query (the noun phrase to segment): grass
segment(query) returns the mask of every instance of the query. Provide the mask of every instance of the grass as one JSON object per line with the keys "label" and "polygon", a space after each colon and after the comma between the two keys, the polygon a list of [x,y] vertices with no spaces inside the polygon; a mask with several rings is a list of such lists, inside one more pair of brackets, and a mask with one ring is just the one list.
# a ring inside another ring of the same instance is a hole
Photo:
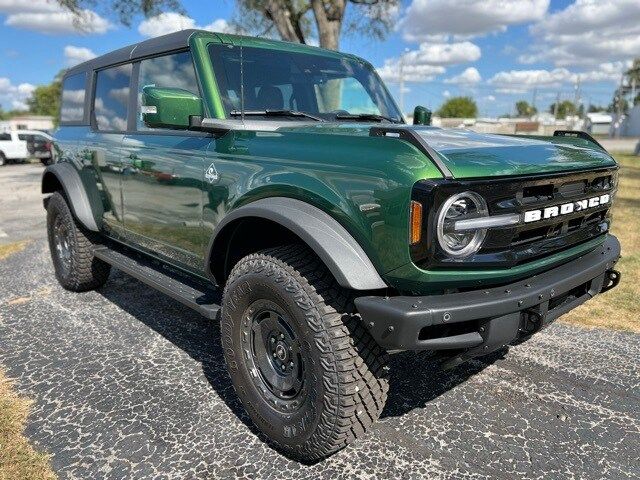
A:
{"label": "grass", "polygon": [[[13,388],[12,384],[1,369],[0,371],[0,480],[43,480],[56,478],[49,464],[49,459],[47,455],[36,451],[29,443],[24,434],[24,426],[28,415],[31,401],[18,395]],[[0,245],[0,261],[11,255],[23,250],[28,242],[24,241]]]}
{"label": "grass", "polygon": [[51,469],[48,456],[35,450],[24,436],[24,426],[28,415],[31,401],[22,397],[15,392],[11,383],[0,369],[0,480],[39,480],[56,479],[55,475]]}
{"label": "grass", "polygon": [[51,469],[48,455],[36,451],[29,443],[24,434],[24,426],[30,409],[31,401],[18,395],[13,388],[12,384],[1,369],[0,372],[0,480],[41,480],[56,479],[55,475]]}
{"label": "grass", "polygon": [[621,165],[618,192],[614,202],[612,233],[618,237],[622,246],[622,257],[616,267],[622,274],[621,282],[615,289],[594,298],[561,318],[565,322],[588,327],[610,328],[628,331],[640,332],[640,187],[640,157],[628,155],[614,155]]}

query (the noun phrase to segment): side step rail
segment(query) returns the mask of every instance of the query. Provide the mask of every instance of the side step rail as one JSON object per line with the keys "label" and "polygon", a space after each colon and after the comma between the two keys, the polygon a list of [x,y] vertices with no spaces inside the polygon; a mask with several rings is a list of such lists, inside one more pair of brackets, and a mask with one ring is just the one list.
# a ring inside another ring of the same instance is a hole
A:
{"label": "side step rail", "polygon": [[95,249],[95,256],[100,259],[157,290],[175,299],[209,319],[215,319],[220,308],[221,300],[220,290],[212,286],[210,288],[197,282],[190,280],[176,272],[169,269],[138,253],[131,250],[114,246],[102,246]]}

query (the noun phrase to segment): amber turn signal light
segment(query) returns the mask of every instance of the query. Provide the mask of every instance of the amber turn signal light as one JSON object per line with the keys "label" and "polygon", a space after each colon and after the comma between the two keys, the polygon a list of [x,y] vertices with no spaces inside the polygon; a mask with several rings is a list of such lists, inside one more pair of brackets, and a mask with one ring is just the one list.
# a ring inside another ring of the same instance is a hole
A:
{"label": "amber turn signal light", "polygon": [[411,201],[410,216],[410,244],[413,245],[419,242],[421,238],[422,228],[422,204],[415,201]]}

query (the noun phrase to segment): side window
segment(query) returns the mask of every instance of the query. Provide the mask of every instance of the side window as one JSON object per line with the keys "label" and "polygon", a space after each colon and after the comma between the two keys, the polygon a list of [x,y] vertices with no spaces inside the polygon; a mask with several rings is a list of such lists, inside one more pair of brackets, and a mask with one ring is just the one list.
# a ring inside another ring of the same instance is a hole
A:
{"label": "side window", "polygon": [[11,141],[11,135],[8,133],[0,133],[0,141]]}
{"label": "side window", "polygon": [[138,88],[137,125],[138,130],[149,130],[142,121],[141,116],[142,92],[143,87],[148,86],[152,86],[168,88],[179,88],[190,92],[199,96],[200,94],[191,55],[190,52],[182,52],[143,60],[140,62]]}
{"label": "side window", "polygon": [[92,115],[98,130],[103,131],[127,131],[127,118],[132,64],[126,64],[98,71],[97,75],[94,101]]}
{"label": "side window", "polygon": [[81,73],[69,76],[64,79],[63,84],[60,115],[60,120],[62,124],[67,123],[76,123],[84,121],[84,112],[86,89],[86,73]]}

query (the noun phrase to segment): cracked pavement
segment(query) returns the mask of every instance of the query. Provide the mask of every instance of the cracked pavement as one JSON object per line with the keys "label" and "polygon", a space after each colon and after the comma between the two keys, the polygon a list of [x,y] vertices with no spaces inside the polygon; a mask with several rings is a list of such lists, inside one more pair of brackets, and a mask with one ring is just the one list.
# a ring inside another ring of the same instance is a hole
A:
{"label": "cracked pavement", "polygon": [[[55,282],[45,239],[44,218],[38,187],[42,166],[18,165],[0,168],[0,228],[8,234],[3,242],[32,238],[26,249],[0,263],[0,363],[17,382],[18,390],[35,400],[26,433],[38,448],[52,454],[52,466],[61,478],[214,478],[237,477],[270,478],[394,478],[517,479],[551,478],[610,479],[640,478],[640,335],[602,330],[588,330],[557,323],[527,342],[512,348],[505,358],[495,355],[475,360],[450,371],[441,371],[429,353],[405,353],[392,356],[390,397],[380,421],[360,442],[313,466],[294,462],[274,451],[257,436],[234,393],[225,369],[217,325],[116,270],[107,285],[99,291],[79,294],[64,291]],[[20,185],[20,199],[11,185]]]}

